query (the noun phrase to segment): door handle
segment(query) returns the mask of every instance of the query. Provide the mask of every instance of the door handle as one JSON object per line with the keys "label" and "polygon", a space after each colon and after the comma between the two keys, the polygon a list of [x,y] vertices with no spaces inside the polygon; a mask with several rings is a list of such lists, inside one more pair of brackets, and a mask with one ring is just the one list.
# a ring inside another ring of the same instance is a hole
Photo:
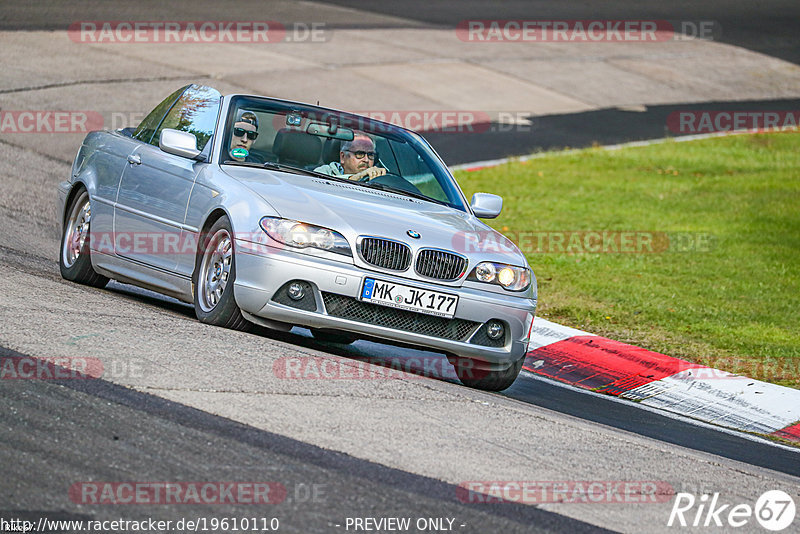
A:
{"label": "door handle", "polygon": [[127,156],[127,162],[132,165],[140,165],[141,163],[141,159],[140,155],[136,154],[132,154]]}

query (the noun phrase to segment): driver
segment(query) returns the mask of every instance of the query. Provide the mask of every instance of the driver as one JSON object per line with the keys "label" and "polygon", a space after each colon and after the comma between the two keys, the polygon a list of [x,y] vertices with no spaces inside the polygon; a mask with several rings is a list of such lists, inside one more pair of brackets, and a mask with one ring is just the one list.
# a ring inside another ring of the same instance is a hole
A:
{"label": "driver", "polygon": [[341,161],[327,164],[316,168],[315,172],[336,176],[346,177],[351,180],[369,180],[386,174],[386,168],[374,166],[377,156],[373,140],[365,132],[355,132],[353,140],[342,143],[339,155]]}
{"label": "driver", "polygon": [[253,112],[240,109],[232,130],[229,155],[236,161],[258,163],[264,163],[260,159],[251,154],[250,150],[254,142],[258,135],[258,118]]}

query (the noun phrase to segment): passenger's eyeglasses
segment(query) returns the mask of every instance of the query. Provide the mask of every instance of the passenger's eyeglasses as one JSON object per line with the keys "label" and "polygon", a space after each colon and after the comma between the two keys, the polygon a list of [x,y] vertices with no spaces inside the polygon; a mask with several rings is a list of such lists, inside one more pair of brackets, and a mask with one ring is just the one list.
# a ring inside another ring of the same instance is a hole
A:
{"label": "passenger's eyeglasses", "polygon": [[258,136],[258,132],[249,130],[242,128],[238,127],[234,127],[233,132],[234,136],[239,137],[244,137],[245,135],[251,140],[255,140]]}
{"label": "passenger's eyeglasses", "polygon": [[349,152],[358,159],[362,159],[366,157],[367,157],[372,160],[376,159],[377,154],[376,152],[356,151],[347,150],[347,152]]}

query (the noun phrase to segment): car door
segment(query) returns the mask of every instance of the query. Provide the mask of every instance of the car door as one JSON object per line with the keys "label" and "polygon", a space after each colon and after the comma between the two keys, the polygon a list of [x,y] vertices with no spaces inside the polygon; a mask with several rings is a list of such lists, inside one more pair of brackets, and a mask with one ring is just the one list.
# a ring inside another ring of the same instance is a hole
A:
{"label": "car door", "polygon": [[127,158],[127,164],[122,176],[115,208],[114,225],[116,254],[161,270],[175,271],[181,254],[191,253],[186,250],[181,240],[185,234],[183,229],[189,197],[197,175],[206,163],[196,160],[167,153],[158,147],[161,131],[168,128],[191,132],[197,137],[198,149],[202,149],[211,137],[217,117],[221,95],[213,88],[191,85],[185,89],[146,142],[141,142]]}
{"label": "car door", "polygon": [[95,145],[91,154],[91,167],[95,172],[95,186],[92,197],[91,221],[92,229],[92,237],[90,245],[94,251],[109,254],[113,253],[113,230],[114,208],[121,178],[127,164],[126,159],[138,146],[137,140],[118,132],[94,137]]}
{"label": "car door", "polygon": [[161,122],[167,112],[188,86],[185,86],[173,93],[152,110],[132,134],[119,130],[109,134],[89,136],[91,167],[96,173],[94,191],[92,195],[92,230],[93,238],[90,242],[93,251],[109,254],[114,252],[114,206],[116,202],[122,175],[128,163],[128,159],[140,144],[140,139],[145,136],[148,142],[156,128]]}

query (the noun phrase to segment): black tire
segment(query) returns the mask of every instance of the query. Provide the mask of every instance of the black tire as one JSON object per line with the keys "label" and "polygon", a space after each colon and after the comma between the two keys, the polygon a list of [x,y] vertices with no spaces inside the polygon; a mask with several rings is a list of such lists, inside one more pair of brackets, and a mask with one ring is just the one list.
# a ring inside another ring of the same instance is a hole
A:
{"label": "black tire", "polygon": [[506,389],[511,386],[518,376],[525,360],[524,356],[511,365],[508,369],[501,371],[491,371],[478,368],[473,359],[462,357],[452,357],[450,360],[460,381],[467,387],[488,391],[501,391]]}
{"label": "black tire", "polygon": [[314,328],[310,328],[311,332],[314,338],[320,341],[347,345],[352,343],[359,339],[356,335],[344,331],[322,330]]}
{"label": "black tire", "polygon": [[201,322],[235,330],[248,331],[253,325],[244,318],[234,298],[235,264],[233,233],[227,216],[223,216],[216,220],[207,233],[202,235],[198,249],[193,277],[193,298],[196,316]]}
{"label": "black tire", "polygon": [[91,205],[88,193],[85,189],[81,188],[74,197],[67,210],[67,215],[64,221],[59,257],[60,272],[63,278],[77,283],[99,288],[104,287],[109,282],[109,278],[95,272],[91,263],[90,238]]}

